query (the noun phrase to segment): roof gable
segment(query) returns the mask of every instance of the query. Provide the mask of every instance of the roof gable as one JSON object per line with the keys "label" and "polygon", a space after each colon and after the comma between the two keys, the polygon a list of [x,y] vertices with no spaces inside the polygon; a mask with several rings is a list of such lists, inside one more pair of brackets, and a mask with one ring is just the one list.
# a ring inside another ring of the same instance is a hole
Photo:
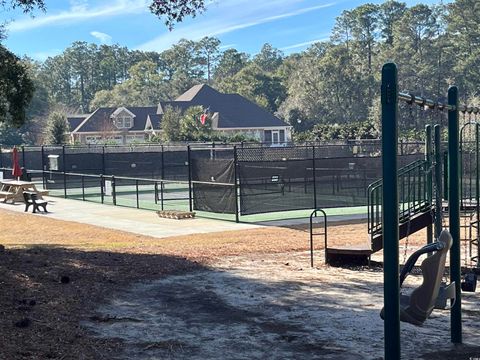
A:
{"label": "roof gable", "polygon": [[174,100],[177,101],[182,101],[195,102],[199,103],[207,101],[218,96],[222,95],[222,94],[208,85],[204,84],[199,84],[201,85],[196,85],[191,88]]}
{"label": "roof gable", "polygon": [[135,114],[131,112],[131,111],[124,107],[118,107],[111,115],[111,117],[115,117],[119,115],[123,112],[124,112],[133,117],[135,117]]}
{"label": "roof gable", "polygon": [[75,130],[75,132],[100,132],[119,131],[113,124],[112,117],[116,110],[118,115],[124,109],[134,117],[134,125],[128,131],[144,131],[146,126],[148,116],[151,114],[156,114],[157,107],[129,107],[121,108],[105,107],[103,108],[99,108],[86,118]]}

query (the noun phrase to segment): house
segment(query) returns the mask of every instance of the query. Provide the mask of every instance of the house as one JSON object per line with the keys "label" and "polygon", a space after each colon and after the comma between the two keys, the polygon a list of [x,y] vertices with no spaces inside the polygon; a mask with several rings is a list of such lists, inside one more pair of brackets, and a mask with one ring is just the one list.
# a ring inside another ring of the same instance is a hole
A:
{"label": "house", "polygon": [[194,86],[183,94],[173,101],[161,102],[155,107],[110,107],[100,108],[87,115],[73,115],[67,117],[70,129],[71,142],[86,144],[109,142],[119,144],[127,144],[135,142],[145,142],[150,136],[161,134],[161,120],[165,110],[169,106],[185,111],[188,107],[201,106],[212,116],[212,130],[227,134],[241,133],[260,142],[265,142],[274,145],[280,145],[291,141],[291,127],[275,116],[249,100],[237,94],[222,94],[206,84]]}

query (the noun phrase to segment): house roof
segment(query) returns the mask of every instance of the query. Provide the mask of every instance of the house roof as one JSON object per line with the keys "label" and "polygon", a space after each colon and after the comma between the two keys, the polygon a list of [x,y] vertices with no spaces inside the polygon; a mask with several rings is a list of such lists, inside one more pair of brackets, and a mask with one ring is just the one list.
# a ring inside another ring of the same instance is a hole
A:
{"label": "house roof", "polygon": [[160,125],[161,117],[159,114],[149,114],[148,116],[152,125],[152,129],[155,130],[160,129]]}
{"label": "house roof", "polygon": [[112,116],[125,109],[134,115],[134,125],[129,131],[144,131],[149,117],[154,131],[160,129],[161,119],[167,106],[179,108],[182,112],[192,106],[201,106],[212,114],[215,114],[214,128],[220,129],[237,128],[285,127],[290,126],[266,110],[249,100],[237,94],[224,94],[205,84],[194,86],[173,101],[160,102],[156,107],[106,107],[98,109],[88,116],[80,116],[69,121],[71,132],[98,132],[116,130],[111,120]]}
{"label": "house roof", "polygon": [[85,118],[89,116],[88,114],[84,114],[80,115],[67,115],[67,123],[69,127],[69,130],[70,132],[74,130]]}
{"label": "house roof", "polygon": [[[108,107],[103,108],[99,108],[86,118],[75,130],[75,132],[94,132],[115,130],[111,121],[111,116],[120,108]],[[124,107],[134,115],[134,126],[128,130],[133,131],[143,131],[145,128],[148,115],[155,115],[158,107]],[[159,122],[155,123],[151,122],[154,129],[159,129]]]}
{"label": "house roof", "polygon": [[196,85],[180,96],[175,101],[161,103],[167,105],[176,106],[183,110],[186,107],[201,105],[206,109],[209,108],[210,113],[219,112],[218,124],[218,128],[245,128],[268,127],[279,127],[290,126],[263,108],[242,96],[238,94],[225,94],[221,93],[207,85],[202,85]]}

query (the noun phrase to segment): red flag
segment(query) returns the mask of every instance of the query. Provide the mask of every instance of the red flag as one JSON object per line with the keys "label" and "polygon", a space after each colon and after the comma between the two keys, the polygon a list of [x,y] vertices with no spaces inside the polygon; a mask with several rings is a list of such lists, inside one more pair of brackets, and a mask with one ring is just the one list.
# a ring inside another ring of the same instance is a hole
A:
{"label": "red flag", "polygon": [[12,168],[13,166],[12,174],[14,177],[19,178],[22,176],[22,170],[19,165],[18,158],[18,154],[17,149],[18,148],[14,147],[12,153]]}
{"label": "red flag", "polygon": [[205,125],[206,120],[208,115],[205,113],[201,115],[200,120],[202,125]]}

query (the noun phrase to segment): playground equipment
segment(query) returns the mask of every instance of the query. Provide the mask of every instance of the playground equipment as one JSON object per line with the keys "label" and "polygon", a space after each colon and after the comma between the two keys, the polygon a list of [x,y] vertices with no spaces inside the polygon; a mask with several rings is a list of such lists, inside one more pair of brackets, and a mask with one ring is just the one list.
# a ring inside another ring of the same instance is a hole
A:
{"label": "playground equipment", "polygon": [[[310,251],[311,267],[315,266],[314,265],[314,236],[323,236],[324,240],[325,258],[328,259],[327,234],[327,216],[325,211],[321,209],[316,209],[311,212],[310,218],[310,224],[309,228],[310,232]],[[323,232],[318,233],[314,233],[314,220],[319,217],[317,213],[322,213],[323,223]]]}
{"label": "playground equipment", "polygon": [[[451,247],[452,243],[452,237],[448,231],[443,230],[437,242],[426,245],[412,254],[404,266],[400,275],[400,288],[408,275],[412,270],[419,257],[425,254],[431,254],[422,263],[421,267],[423,276],[423,283],[409,295],[401,294],[400,301],[400,320],[419,326],[429,317],[434,308],[446,309],[450,309],[446,300],[450,299],[453,304],[455,300],[455,283],[442,287],[442,281],[444,273],[447,254]],[[438,299],[439,293],[441,289],[442,299]],[[382,309],[381,316],[383,319],[385,309]]]}
{"label": "playground equipment", "polygon": [[[432,151],[432,136],[431,125],[426,126],[426,135],[425,158],[411,163],[398,170],[398,182],[400,211],[399,218],[400,225],[399,229],[400,239],[408,238],[408,236],[424,228],[428,228],[428,243],[431,243],[433,238],[432,225],[436,219],[435,214],[442,211],[435,208],[433,185],[433,174],[441,174],[441,166],[441,162],[433,162],[434,158],[441,156],[439,127],[436,133],[434,151]],[[368,212],[368,231],[370,235],[370,243],[363,246],[334,246],[326,244],[325,254],[326,264],[367,264],[372,254],[383,249],[382,216],[382,200],[383,182],[381,178],[368,186],[367,208]],[[441,191],[441,176],[435,182],[440,184],[436,189]],[[441,219],[439,224],[437,220],[437,227],[441,228]],[[434,196],[437,197],[437,191]]]}
{"label": "playground equipment", "polygon": [[398,92],[397,68],[394,63],[385,64],[382,70],[381,104],[382,108],[382,160],[383,168],[381,201],[382,207],[382,236],[384,247],[384,298],[385,360],[400,359],[400,281],[398,272],[399,264],[399,248],[400,210],[397,163],[398,123],[398,104],[399,100],[418,104],[422,106],[433,106],[448,112],[448,199],[449,227],[452,238],[452,246],[450,250],[450,271],[451,281],[455,283],[455,302],[451,308],[451,342],[456,343],[462,343],[461,283],[460,248],[460,191],[459,112],[473,112],[465,106],[459,106],[458,99],[458,90],[454,85],[448,89],[448,105],[439,104],[427,99],[416,97]]}

